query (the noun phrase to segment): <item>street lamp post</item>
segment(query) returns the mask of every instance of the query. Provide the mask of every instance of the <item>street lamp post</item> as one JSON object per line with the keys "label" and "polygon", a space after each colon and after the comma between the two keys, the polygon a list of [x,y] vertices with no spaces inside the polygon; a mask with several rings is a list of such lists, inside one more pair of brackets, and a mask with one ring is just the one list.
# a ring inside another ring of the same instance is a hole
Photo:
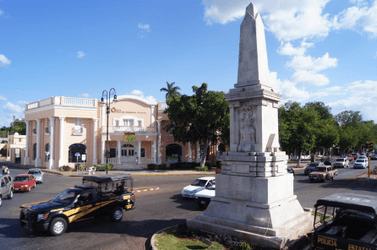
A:
{"label": "street lamp post", "polygon": [[[113,94],[113,102],[116,103],[117,101],[116,89],[112,88],[108,91],[104,90],[102,93],[101,102],[102,105],[106,105],[107,122],[106,139],[106,174],[108,174],[108,170],[109,144],[108,136],[109,132],[109,123],[110,105],[110,99]],[[106,98],[106,102],[105,100]]]}

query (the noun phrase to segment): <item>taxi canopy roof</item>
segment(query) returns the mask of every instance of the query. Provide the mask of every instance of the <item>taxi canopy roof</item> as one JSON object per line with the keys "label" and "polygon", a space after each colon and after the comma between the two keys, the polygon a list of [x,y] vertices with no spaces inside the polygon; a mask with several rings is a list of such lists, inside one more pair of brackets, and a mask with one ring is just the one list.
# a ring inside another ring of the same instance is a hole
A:
{"label": "taxi canopy roof", "polygon": [[123,181],[132,179],[132,176],[129,174],[124,174],[120,175],[115,175],[97,176],[85,176],[83,177],[83,181],[91,181],[97,183],[107,183],[112,182]]}
{"label": "taxi canopy roof", "polygon": [[337,193],[324,198],[322,198],[317,200],[315,207],[321,206],[322,205],[329,206],[346,208],[372,213],[377,216],[377,198],[376,196],[356,194],[350,193]]}

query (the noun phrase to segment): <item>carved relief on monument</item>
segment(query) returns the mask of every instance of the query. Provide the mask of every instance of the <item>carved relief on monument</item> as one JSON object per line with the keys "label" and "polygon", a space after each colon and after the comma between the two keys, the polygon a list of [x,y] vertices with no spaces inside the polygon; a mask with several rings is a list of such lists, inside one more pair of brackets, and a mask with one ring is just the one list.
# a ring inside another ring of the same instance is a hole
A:
{"label": "carved relief on monument", "polygon": [[246,102],[248,103],[242,103],[242,104],[239,110],[240,112],[239,120],[240,128],[240,141],[238,147],[238,152],[251,152],[255,151],[254,147],[256,143],[256,133],[254,123],[255,123],[255,119],[254,114],[252,110],[252,106],[250,102]]}

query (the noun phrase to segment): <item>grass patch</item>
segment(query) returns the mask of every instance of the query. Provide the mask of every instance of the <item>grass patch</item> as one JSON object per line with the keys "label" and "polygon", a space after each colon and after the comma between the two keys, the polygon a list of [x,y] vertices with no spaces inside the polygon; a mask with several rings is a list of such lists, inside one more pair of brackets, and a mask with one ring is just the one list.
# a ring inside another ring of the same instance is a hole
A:
{"label": "grass patch", "polygon": [[[183,250],[188,249],[186,250],[195,249],[202,249],[219,250],[223,250],[224,246],[216,242],[212,242],[211,246],[209,246],[203,242],[198,239],[189,238],[183,237],[178,233],[176,228],[174,228],[158,234],[157,233],[156,238],[158,242],[155,243],[155,247],[160,250],[176,250],[178,249]],[[194,232],[190,232],[190,234],[194,235]]]}

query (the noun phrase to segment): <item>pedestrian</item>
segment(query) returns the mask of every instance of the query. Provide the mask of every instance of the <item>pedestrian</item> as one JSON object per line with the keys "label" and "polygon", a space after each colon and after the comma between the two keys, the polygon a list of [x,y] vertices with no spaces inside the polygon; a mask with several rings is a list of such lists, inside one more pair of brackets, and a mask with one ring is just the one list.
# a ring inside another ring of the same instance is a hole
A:
{"label": "pedestrian", "polygon": [[3,175],[8,174],[9,174],[9,170],[8,167],[3,165],[2,168],[2,173]]}

